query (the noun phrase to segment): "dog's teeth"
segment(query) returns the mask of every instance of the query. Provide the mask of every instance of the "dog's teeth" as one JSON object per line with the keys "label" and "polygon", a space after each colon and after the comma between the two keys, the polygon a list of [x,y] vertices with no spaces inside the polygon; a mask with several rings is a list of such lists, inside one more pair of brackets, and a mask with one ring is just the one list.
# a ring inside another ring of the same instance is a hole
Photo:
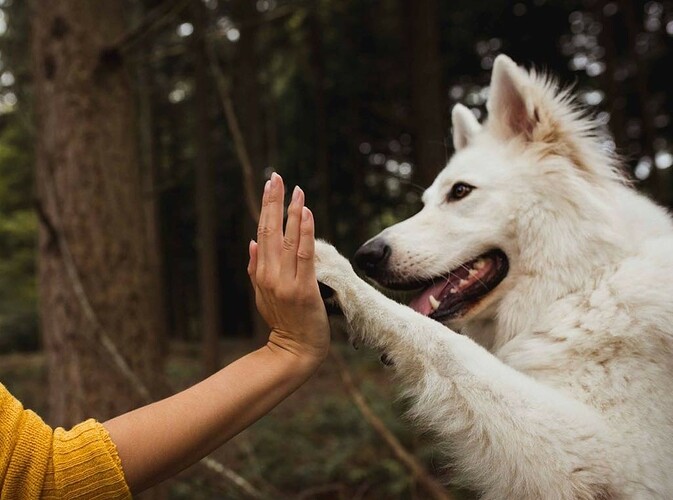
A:
{"label": "dog's teeth", "polygon": [[439,308],[440,304],[440,302],[432,295],[430,295],[429,298],[429,302],[433,310],[434,311],[435,311]]}
{"label": "dog's teeth", "polygon": [[486,264],[486,263],[483,259],[479,259],[473,263],[473,268],[478,270],[483,268]]}
{"label": "dog's teeth", "polygon": [[459,283],[459,286],[462,287],[468,284],[468,281],[464,279],[461,279]]}
{"label": "dog's teeth", "polygon": [[457,293],[457,289],[455,288],[451,288],[450,291],[451,294],[455,294]]}
{"label": "dog's teeth", "polygon": [[478,273],[479,272],[475,269],[470,269],[469,272],[470,276],[476,276]]}

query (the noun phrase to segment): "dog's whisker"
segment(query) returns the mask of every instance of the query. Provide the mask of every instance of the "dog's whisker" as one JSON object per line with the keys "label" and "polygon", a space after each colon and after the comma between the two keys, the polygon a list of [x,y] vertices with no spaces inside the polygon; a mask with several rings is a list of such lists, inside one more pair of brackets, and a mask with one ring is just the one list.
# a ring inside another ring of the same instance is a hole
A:
{"label": "dog's whisker", "polygon": [[420,193],[423,193],[427,188],[424,187],[418,184],[408,180],[404,179],[400,179],[396,177],[400,182],[402,184],[413,188]]}

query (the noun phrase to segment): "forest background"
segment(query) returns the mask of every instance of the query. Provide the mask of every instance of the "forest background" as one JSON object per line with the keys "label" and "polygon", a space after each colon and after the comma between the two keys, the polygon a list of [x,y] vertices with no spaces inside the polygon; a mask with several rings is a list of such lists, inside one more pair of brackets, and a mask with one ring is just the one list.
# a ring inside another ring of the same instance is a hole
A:
{"label": "forest background", "polygon": [[[420,209],[420,195],[452,153],[449,118],[452,105],[462,101],[483,119],[491,66],[496,55],[504,52],[522,65],[548,70],[575,88],[579,100],[614,137],[604,146],[620,153],[635,186],[669,208],[673,203],[672,83],[673,3],[668,1],[590,0],[218,0],[0,0],[0,380],[50,424],[67,426],[91,416],[103,419],[184,387],[264,341],[266,330],[255,311],[246,271],[247,243],[255,234],[255,215],[263,181],[277,170],[290,186],[301,184],[316,215],[318,234],[349,255],[372,234]],[[395,399],[389,373],[372,352],[351,350],[338,335],[331,357],[313,380],[268,416],[204,462],[143,496],[147,498],[467,498],[470,492],[442,489],[437,480],[450,476],[432,446],[432,437],[418,433],[403,418],[405,402]]]}

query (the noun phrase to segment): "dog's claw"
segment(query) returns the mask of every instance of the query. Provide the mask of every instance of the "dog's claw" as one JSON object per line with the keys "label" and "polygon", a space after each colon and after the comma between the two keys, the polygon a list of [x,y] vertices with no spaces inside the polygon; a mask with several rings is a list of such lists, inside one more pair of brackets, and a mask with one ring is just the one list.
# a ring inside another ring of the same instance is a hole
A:
{"label": "dog's claw", "polygon": [[351,341],[350,342],[354,350],[358,350],[359,348],[359,344],[355,339],[351,339]]}

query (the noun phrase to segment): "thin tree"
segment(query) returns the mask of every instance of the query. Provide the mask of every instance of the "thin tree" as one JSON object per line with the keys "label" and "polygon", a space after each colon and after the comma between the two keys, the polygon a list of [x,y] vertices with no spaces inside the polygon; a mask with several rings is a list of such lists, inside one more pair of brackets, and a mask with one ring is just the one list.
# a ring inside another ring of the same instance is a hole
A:
{"label": "thin tree", "polygon": [[195,159],[195,189],[197,224],[197,247],[201,312],[201,321],[203,340],[203,360],[206,373],[214,373],[219,367],[219,339],[221,327],[221,319],[219,275],[219,268],[217,250],[217,231],[215,185],[215,173],[210,150],[209,102],[208,67],[205,43],[205,8],[201,2],[192,4],[194,30],[191,46],[193,50],[194,72],[195,123],[194,129]]}
{"label": "thin tree", "polygon": [[[261,186],[264,175],[264,168],[268,165],[263,106],[264,98],[259,79],[259,70],[260,64],[257,46],[259,42],[261,17],[254,3],[247,0],[232,0],[231,5],[233,17],[240,31],[240,37],[236,44],[235,63],[235,70],[232,75],[234,108],[239,118],[240,127],[252,167],[252,185]],[[250,287],[250,313],[253,336],[260,342],[266,339],[267,331],[262,319],[256,311],[254,297]],[[255,224],[246,217],[243,222],[244,231],[252,238],[255,234]]]}
{"label": "thin tree", "polygon": [[442,86],[441,59],[439,49],[439,29],[438,0],[416,0],[411,2],[403,1],[404,7],[403,11],[406,15],[409,23],[411,84],[412,118],[415,134],[415,141],[414,145],[416,161],[415,182],[426,188],[446,163],[446,148],[444,142],[447,132],[444,122],[447,112]]}
{"label": "thin tree", "polygon": [[[139,57],[135,65],[136,85],[135,83],[138,105],[138,121],[139,151],[147,232],[147,240],[146,251],[152,288],[150,296],[157,323],[157,330],[149,333],[154,337],[153,342],[162,354],[166,353],[169,330],[168,291],[165,253],[161,219],[161,192],[158,188],[160,181],[159,148],[158,141],[159,129],[156,118],[158,105],[155,93],[152,69],[147,63],[151,57],[153,47],[150,38],[144,38],[138,48]],[[134,24],[139,25],[149,10],[144,3],[138,2],[134,11]]]}
{"label": "thin tree", "polygon": [[330,199],[332,186],[331,178],[329,154],[327,103],[325,88],[325,71],[322,29],[318,2],[314,1],[309,11],[307,20],[308,28],[308,36],[310,47],[309,65],[311,70],[315,111],[315,132],[316,174],[319,184],[318,225],[317,229],[322,236],[328,240],[333,240]]}

